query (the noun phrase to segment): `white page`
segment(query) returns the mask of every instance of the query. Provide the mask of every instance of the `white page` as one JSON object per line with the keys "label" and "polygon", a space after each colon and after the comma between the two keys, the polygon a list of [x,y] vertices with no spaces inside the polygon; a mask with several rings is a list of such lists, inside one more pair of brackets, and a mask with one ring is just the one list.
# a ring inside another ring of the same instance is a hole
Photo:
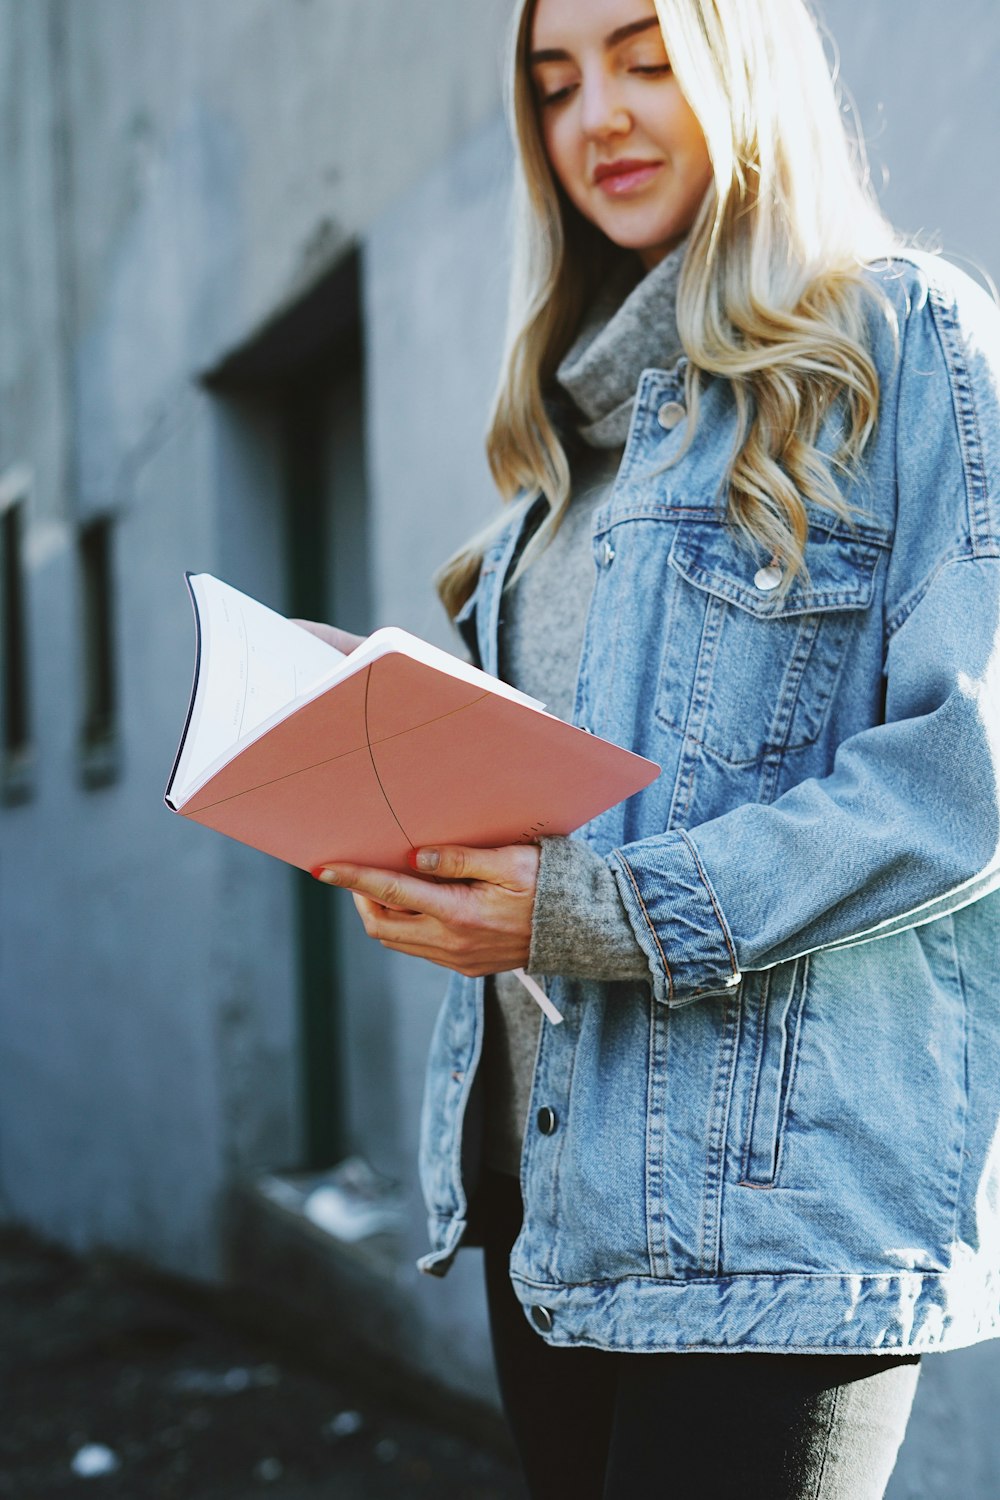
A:
{"label": "white page", "polygon": [[539,710],[545,709],[543,703],[467,662],[398,627],[386,626],[374,632],[348,657],[349,667],[343,672],[344,677],[382,656],[395,652],[399,652],[454,677],[511,700]]}
{"label": "white page", "polygon": [[206,573],[191,577],[201,629],[201,659],[196,703],[172,787],[173,800],[181,803],[209,768],[225,763],[239,746],[255,737],[261,726],[282,716],[284,711],[299,699],[308,697],[318,682],[326,681],[347,658],[340,651],[257,601]]}
{"label": "white page", "polygon": [[299,626],[209,574],[191,575],[202,634],[201,660],[196,703],[169,794],[170,804],[179,808],[244,747],[300,707],[384,655],[397,651],[471,684],[543,712],[544,704],[468,663],[397,627],[382,627],[347,656]]}

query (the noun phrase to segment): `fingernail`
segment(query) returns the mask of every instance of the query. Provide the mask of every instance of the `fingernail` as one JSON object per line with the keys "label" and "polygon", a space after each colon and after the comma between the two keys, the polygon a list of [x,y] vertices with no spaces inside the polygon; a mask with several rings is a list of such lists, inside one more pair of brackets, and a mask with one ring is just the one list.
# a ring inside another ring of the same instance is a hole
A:
{"label": "fingernail", "polygon": [[334,867],[317,866],[312,872],[315,878],[322,882],[337,886],[340,882],[340,872]]}
{"label": "fingernail", "polygon": [[416,859],[416,866],[420,871],[431,872],[438,868],[440,860],[439,850],[433,849],[422,849],[417,852]]}

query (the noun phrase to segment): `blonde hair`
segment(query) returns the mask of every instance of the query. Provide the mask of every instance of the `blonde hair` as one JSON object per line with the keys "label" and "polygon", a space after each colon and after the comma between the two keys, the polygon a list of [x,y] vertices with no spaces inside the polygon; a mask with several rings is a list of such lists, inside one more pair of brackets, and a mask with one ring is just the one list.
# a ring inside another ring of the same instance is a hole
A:
{"label": "blonde hair", "polygon": [[[819,32],[802,0],[654,0],[672,71],[705,133],[713,179],[688,237],[678,291],[678,331],[686,356],[687,447],[695,431],[704,376],[724,376],[733,390],[738,424],[728,479],[727,517],[749,541],[783,564],[784,586],[804,568],[808,500],[844,518],[850,514],[833,476],[857,463],[878,419],[879,385],[867,345],[864,266],[899,244],[869,191],[860,142],[848,140]],[[514,197],[514,250],[506,350],[485,444],[491,472],[505,501],[525,491],[546,496],[549,511],[523,553],[518,572],[546,546],[559,525],[570,495],[570,465],[544,404],[546,390],[615,249],[573,206],[557,186],[545,152],[528,61],[535,0],[519,0],[513,20],[507,108],[518,149]],[[448,612],[455,613],[474,586],[484,548],[506,522],[505,511],[446,562],[436,581]],[[844,408],[839,451],[827,456],[816,446],[822,419],[838,399]]]}

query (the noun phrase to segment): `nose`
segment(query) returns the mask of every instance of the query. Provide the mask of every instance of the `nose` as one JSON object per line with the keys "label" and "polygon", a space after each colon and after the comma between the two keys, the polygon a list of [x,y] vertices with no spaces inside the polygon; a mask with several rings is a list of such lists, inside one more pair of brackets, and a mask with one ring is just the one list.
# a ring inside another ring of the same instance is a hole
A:
{"label": "nose", "polygon": [[582,79],[581,128],[590,139],[601,140],[620,134],[627,134],[632,125],[631,117],[621,100],[613,80],[596,73]]}

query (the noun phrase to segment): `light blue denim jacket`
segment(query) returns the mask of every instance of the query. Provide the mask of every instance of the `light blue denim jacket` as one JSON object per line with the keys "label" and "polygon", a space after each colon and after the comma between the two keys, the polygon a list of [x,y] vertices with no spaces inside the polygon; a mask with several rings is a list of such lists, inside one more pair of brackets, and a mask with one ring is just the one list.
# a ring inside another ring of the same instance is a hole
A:
{"label": "light blue denim jacket", "polygon": [[[888,306],[871,312],[872,347],[882,391],[879,425],[856,476],[839,482],[859,516],[853,525],[812,510],[807,582],[796,580],[782,599],[760,586],[761,563],[724,522],[720,498],[734,433],[734,402],[726,381],[708,384],[691,448],[667,469],[686,432],[657,420],[664,403],[683,402],[683,371],[645,370],[617,482],[594,522],[595,585],[579,667],[574,721],[662,764],[654,785],[599,817],[576,834],[609,862],[650,965],[650,984],[548,979],[565,1023],[542,1026],[521,1166],[525,1224],[511,1254],[511,1280],[526,1312],[550,1343],[628,1350],[920,1351],[960,1346],[1000,1333],[1000,407],[1000,313],[972,281],[932,257],[905,256],[870,271]],[[454,977],[432,1039],[421,1134],[421,1168],[433,1247],[420,1267],[443,1275],[462,1240],[478,1171],[476,1075],[483,1033],[483,982]],[[464,617],[486,670],[495,671],[503,584],[533,511],[525,501],[488,555]],[[836,446],[835,416],[823,444]]]}

